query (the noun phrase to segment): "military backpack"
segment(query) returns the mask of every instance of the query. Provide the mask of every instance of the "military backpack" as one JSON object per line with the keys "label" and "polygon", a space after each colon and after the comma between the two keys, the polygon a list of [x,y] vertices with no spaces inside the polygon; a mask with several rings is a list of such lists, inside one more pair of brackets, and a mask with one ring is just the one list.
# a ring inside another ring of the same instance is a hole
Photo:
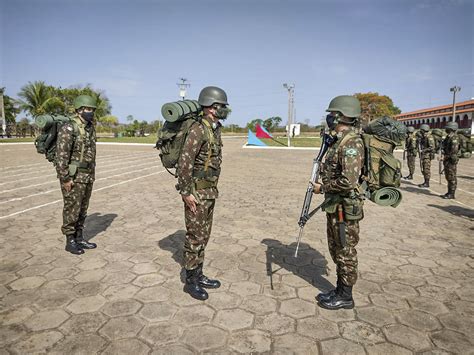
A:
{"label": "military backpack", "polygon": [[56,147],[57,135],[62,126],[67,123],[72,124],[74,141],[81,140],[84,135],[76,121],[72,117],[56,115],[43,115],[36,117],[35,122],[41,130],[41,134],[36,138],[34,143],[37,151],[40,154],[44,154],[46,158],[49,162],[56,163]]}
{"label": "military backpack", "polygon": [[365,128],[365,131],[362,135],[365,151],[365,161],[362,178],[367,184],[369,191],[373,192],[384,187],[390,187],[399,188],[401,181],[401,162],[393,154],[395,147],[406,139],[406,127],[401,123],[388,117],[383,117],[373,121]]}
{"label": "military backpack", "polygon": [[444,130],[437,128],[431,130],[431,133],[434,140],[435,146],[435,152],[440,152],[440,151],[444,137],[446,134]]}
{"label": "military backpack", "polygon": [[471,134],[470,130],[466,129],[468,130],[459,130],[457,134],[458,134],[459,142],[460,143],[459,156],[461,158],[470,158],[472,155],[472,150],[473,150],[471,138]]}
{"label": "military backpack", "polygon": [[[186,100],[164,104],[161,111],[166,122],[158,132],[158,139],[156,143],[155,148],[159,150],[159,154],[162,164],[168,172],[177,178],[176,172],[181,152],[191,127],[195,124],[201,124],[204,128],[206,135],[205,141],[212,145],[216,143],[210,127],[207,126],[202,119],[202,110],[200,105],[195,100]],[[208,165],[211,157],[209,155],[205,165]],[[176,169],[174,174],[168,169]]]}

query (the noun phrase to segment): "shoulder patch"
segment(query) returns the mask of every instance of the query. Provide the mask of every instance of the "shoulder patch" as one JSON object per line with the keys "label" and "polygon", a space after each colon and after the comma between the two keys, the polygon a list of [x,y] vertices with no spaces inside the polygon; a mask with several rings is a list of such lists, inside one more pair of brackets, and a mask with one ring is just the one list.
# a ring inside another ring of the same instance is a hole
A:
{"label": "shoulder patch", "polygon": [[357,154],[357,150],[354,148],[347,148],[345,151],[345,155],[349,157],[355,157]]}

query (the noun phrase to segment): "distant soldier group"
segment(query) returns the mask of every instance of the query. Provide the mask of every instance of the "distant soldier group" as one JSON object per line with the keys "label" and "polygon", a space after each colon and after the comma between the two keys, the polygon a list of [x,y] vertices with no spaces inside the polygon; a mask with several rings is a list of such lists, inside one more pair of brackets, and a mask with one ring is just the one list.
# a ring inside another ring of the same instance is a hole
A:
{"label": "distant soldier group", "polygon": [[430,188],[431,168],[431,162],[435,157],[436,152],[440,154],[440,176],[443,171],[447,182],[448,192],[440,197],[447,199],[455,199],[455,192],[457,185],[457,166],[461,153],[461,143],[458,134],[458,124],[455,122],[448,122],[445,127],[446,136],[443,138],[435,135],[427,124],[422,124],[419,131],[415,133],[415,127],[408,127],[408,134],[405,143],[405,149],[409,174],[403,178],[407,180],[412,180],[415,172],[415,166],[416,156],[419,155],[421,172],[425,181],[417,186],[424,188]]}

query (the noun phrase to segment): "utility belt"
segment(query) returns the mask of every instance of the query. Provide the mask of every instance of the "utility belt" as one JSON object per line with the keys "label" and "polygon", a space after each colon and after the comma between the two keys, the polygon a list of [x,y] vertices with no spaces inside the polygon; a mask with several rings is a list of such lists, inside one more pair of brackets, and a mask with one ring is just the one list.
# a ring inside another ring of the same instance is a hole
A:
{"label": "utility belt", "polygon": [[69,176],[73,177],[78,173],[76,172],[88,173],[92,173],[92,172],[94,165],[93,163],[89,163],[77,161],[72,161],[69,165]]}
{"label": "utility belt", "polygon": [[325,212],[330,213],[336,213],[339,205],[342,205],[345,220],[350,221],[357,221],[363,219],[364,216],[363,211],[363,200],[359,192],[353,191],[350,196],[344,197],[337,194],[333,194],[325,193],[325,200],[323,203],[322,208]]}

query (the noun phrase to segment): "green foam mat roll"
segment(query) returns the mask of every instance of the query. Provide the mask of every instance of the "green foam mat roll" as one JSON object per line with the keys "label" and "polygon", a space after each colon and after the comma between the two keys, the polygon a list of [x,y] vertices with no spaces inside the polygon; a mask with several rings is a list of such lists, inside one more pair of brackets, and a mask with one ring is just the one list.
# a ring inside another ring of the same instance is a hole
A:
{"label": "green foam mat roll", "polygon": [[390,206],[395,208],[401,203],[402,199],[402,195],[401,191],[395,188],[391,187],[384,187],[374,191],[371,195],[370,200],[378,205],[383,206]]}
{"label": "green foam mat roll", "polygon": [[35,122],[39,129],[48,130],[52,125],[55,122],[67,122],[71,120],[69,118],[64,116],[41,115],[35,118]]}

